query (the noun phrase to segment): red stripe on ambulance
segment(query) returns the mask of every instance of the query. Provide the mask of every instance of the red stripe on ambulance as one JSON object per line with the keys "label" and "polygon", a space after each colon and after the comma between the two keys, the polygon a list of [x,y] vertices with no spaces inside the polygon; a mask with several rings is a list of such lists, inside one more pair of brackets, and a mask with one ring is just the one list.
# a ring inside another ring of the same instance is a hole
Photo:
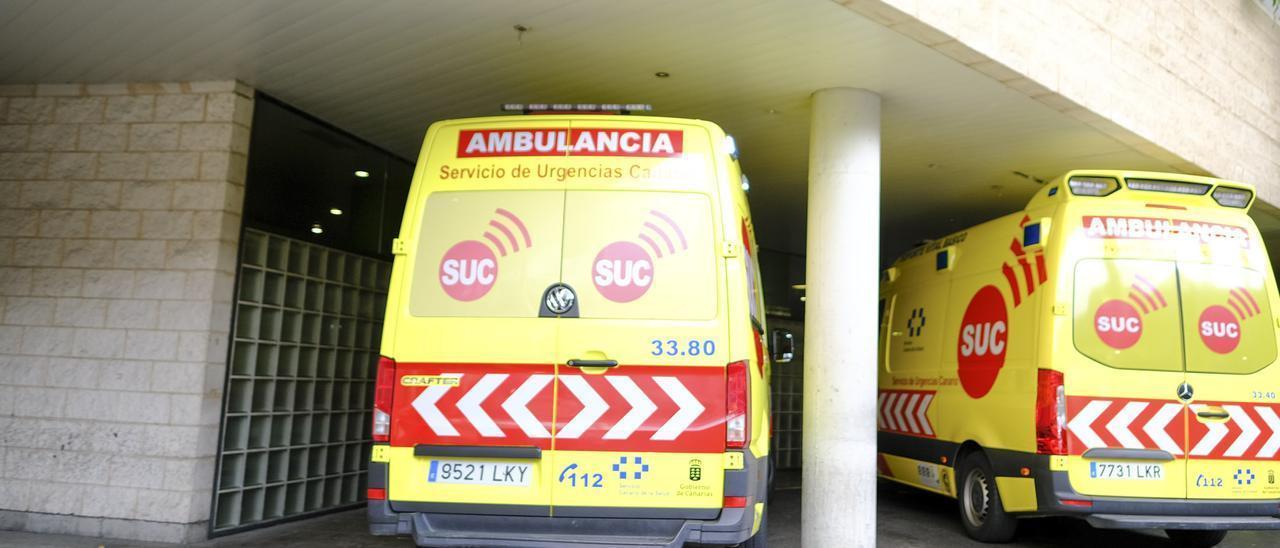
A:
{"label": "red stripe on ambulance", "polygon": [[[552,448],[570,450],[633,450],[685,452],[722,452],[724,445],[725,379],[721,368],[628,366],[602,375],[588,375],[563,367],[558,376],[552,366],[465,364],[401,364],[400,371],[406,373],[397,381],[391,445],[405,446],[416,444],[532,446]],[[406,383],[405,378],[430,379]]]}
{"label": "red stripe on ambulance", "polygon": [[683,153],[683,132],[679,130],[585,128],[541,128],[537,129],[506,129],[460,130],[457,148],[457,157],[583,156],[650,157],[680,157]]}
{"label": "red stripe on ambulance", "polygon": [[[1196,402],[1187,406],[1171,401],[1070,396],[1068,402],[1069,453],[1076,456],[1091,448],[1159,449],[1166,451],[1178,458],[1217,459],[1275,460],[1280,452],[1280,405],[1222,402]],[[1224,421],[1202,422],[1190,414],[1208,407],[1221,407],[1230,417]]]}
{"label": "red stripe on ambulance", "polygon": [[927,417],[927,413],[936,395],[936,391],[886,390],[881,390],[878,397],[878,427],[880,431],[934,438],[936,435],[931,423]]}

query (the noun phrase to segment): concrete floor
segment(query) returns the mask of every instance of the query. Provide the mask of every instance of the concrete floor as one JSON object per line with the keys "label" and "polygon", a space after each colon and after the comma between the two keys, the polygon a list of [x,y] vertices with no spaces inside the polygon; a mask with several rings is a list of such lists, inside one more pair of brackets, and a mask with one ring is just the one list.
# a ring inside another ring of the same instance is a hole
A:
{"label": "concrete floor", "polygon": [[[954,501],[882,482],[878,498],[878,542],[881,547],[907,548],[944,546],[948,548],[988,546],[969,540],[965,535],[957,518]],[[343,548],[404,548],[413,546],[407,538],[371,537],[366,532],[363,510],[353,510],[224,537],[195,545],[201,548],[222,548],[234,546],[250,546],[268,548],[297,548],[319,546]],[[1122,546],[1129,548],[1168,548],[1173,545],[1159,532],[1108,531],[1093,529],[1082,521],[1062,517],[1022,521],[1017,542],[1006,546],[1046,548],[1089,546],[1103,547]],[[770,507],[769,544],[775,548],[800,547],[800,490],[783,487]],[[81,537],[8,532],[0,532],[0,546],[34,548],[102,547],[107,548],[162,548],[174,545],[126,542]],[[1280,532],[1232,532],[1221,546],[1228,548],[1259,548],[1280,546]]]}

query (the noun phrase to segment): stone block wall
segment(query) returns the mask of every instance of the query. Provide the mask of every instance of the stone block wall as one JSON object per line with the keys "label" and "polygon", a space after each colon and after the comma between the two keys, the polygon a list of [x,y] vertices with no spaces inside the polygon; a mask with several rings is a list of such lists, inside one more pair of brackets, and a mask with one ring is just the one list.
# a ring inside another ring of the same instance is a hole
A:
{"label": "stone block wall", "polygon": [[252,90],[234,81],[141,84],[0,86],[0,528],[178,542],[203,538],[207,529],[223,388],[253,100]]}
{"label": "stone block wall", "polygon": [[857,12],[969,66],[1061,112],[1074,116],[1137,150],[1189,173],[1206,173],[1257,185],[1261,199],[1280,205],[1280,23],[1262,6],[1270,1],[1239,0],[835,0]]}

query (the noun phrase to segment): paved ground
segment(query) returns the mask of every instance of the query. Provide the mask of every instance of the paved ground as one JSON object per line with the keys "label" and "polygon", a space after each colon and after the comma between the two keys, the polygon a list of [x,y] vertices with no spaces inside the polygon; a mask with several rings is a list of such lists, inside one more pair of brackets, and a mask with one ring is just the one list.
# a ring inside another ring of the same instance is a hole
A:
{"label": "paved ground", "polygon": [[[907,548],[943,546],[949,548],[987,546],[969,540],[964,534],[956,516],[954,501],[882,482],[878,499],[879,508],[878,543],[880,547]],[[319,546],[342,548],[407,548],[413,545],[407,538],[382,538],[367,535],[362,509],[338,513],[251,532],[227,536],[196,545],[201,548],[222,548],[234,546],[250,546],[268,548],[297,548]],[[1089,546],[1099,547],[1124,546],[1128,548],[1171,548],[1171,543],[1159,532],[1096,531],[1080,520],[1050,518],[1024,521],[1020,527],[1018,542],[1007,546],[1046,548]],[[775,548],[792,548],[800,546],[800,490],[783,488],[770,508],[770,545]],[[173,545],[133,543],[81,537],[0,532],[0,546],[35,548],[101,547],[159,548]],[[1221,546],[1231,548],[1268,548],[1280,545],[1280,532],[1233,532]]]}

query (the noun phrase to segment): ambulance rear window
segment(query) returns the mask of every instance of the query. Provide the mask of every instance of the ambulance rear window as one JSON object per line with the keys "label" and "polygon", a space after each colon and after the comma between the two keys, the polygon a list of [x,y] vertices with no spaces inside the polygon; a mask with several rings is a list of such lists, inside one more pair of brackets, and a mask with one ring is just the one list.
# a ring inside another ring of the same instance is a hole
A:
{"label": "ambulance rear window", "polygon": [[1180,344],[1182,328],[1178,302],[1177,270],[1174,261],[1123,259],[1085,259],[1076,264],[1073,321],[1075,346],[1083,354],[1105,365],[1123,369],[1183,371],[1183,354]]}
{"label": "ambulance rear window", "polygon": [[711,203],[707,194],[686,192],[625,191],[568,191],[565,203],[563,280],[578,292],[581,318],[706,320],[716,317],[721,266],[717,260]]}
{"label": "ambulance rear window", "polygon": [[1083,354],[1103,364],[1116,368],[1204,373],[1241,374],[1253,373],[1270,365],[1278,357],[1265,277],[1262,273],[1245,267],[1164,260],[1118,259],[1085,259],[1077,263],[1075,275],[1074,334],[1075,347]]}
{"label": "ambulance rear window", "polygon": [[479,317],[538,317],[542,293],[560,278],[564,190],[510,190],[505,191],[465,191],[432,193],[427,201],[417,239],[410,293],[410,313],[415,316]]}
{"label": "ambulance rear window", "polygon": [[1179,262],[1179,270],[1187,363],[1187,371],[1200,373],[1249,374],[1270,365],[1276,358],[1275,324],[1272,319],[1264,273],[1234,265],[1202,264]]}

